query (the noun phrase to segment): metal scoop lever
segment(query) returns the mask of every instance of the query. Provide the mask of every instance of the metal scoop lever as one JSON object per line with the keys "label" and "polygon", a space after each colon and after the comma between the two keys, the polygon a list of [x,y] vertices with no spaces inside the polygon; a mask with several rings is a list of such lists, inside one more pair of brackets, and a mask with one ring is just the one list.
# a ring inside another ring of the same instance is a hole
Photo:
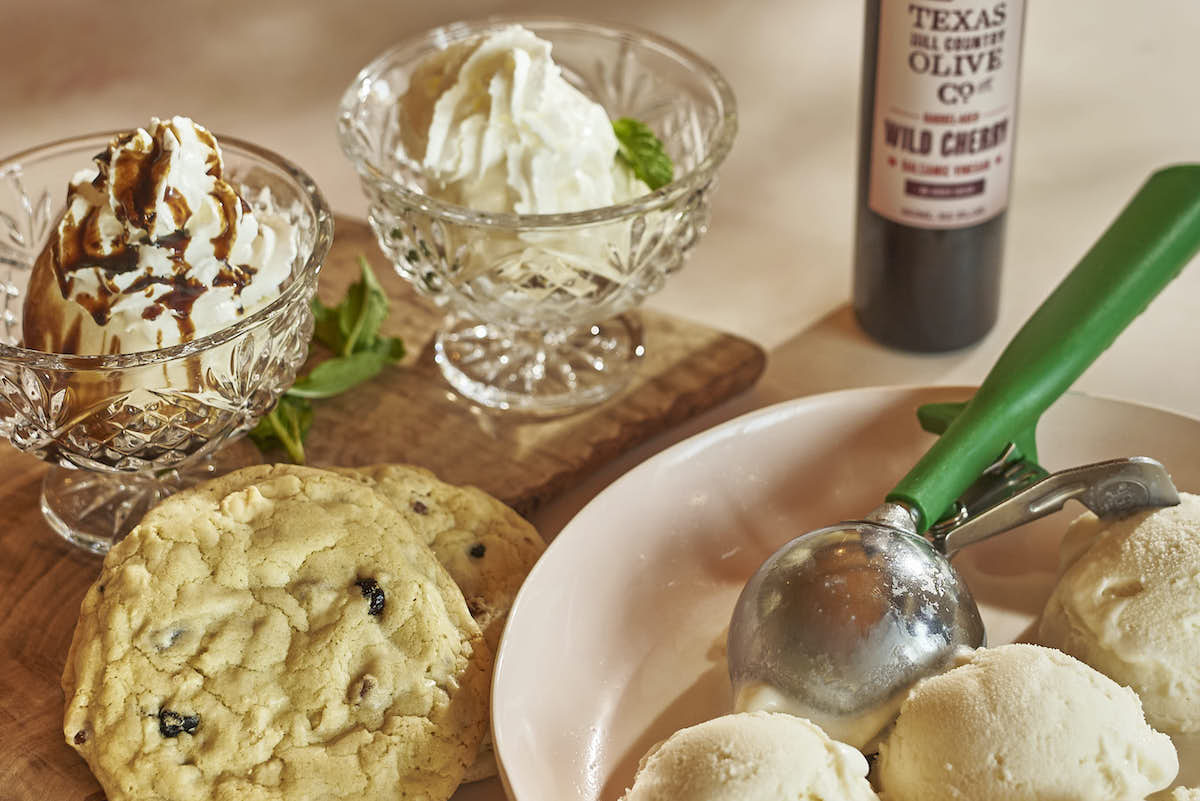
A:
{"label": "metal scoop lever", "polygon": [[931,530],[934,546],[947,556],[967,546],[1061,510],[1069,499],[1077,500],[1099,517],[1115,517],[1145,508],[1173,506],[1179,503],[1179,495],[1165,467],[1149,457],[1132,457],[1105,461],[1059,471],[943,532]]}

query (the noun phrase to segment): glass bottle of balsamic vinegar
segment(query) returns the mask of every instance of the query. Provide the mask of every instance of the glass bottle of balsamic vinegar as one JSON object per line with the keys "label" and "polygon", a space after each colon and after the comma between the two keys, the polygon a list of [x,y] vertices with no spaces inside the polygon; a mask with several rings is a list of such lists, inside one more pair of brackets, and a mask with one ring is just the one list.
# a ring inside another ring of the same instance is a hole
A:
{"label": "glass bottle of balsamic vinegar", "polygon": [[867,0],[862,83],[853,296],[856,316],[867,333],[884,344],[905,350],[931,352],[953,350],[975,343],[989,331],[996,320],[1014,137],[1025,0]]}

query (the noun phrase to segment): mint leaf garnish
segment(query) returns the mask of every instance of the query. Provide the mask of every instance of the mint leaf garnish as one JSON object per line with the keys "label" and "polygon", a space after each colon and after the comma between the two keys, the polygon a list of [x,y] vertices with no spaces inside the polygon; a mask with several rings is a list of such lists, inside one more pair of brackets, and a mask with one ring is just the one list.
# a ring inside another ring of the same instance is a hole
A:
{"label": "mint leaf garnish", "polygon": [[617,158],[631,168],[637,178],[643,181],[652,191],[671,182],[673,178],[673,165],[661,142],[647,125],[635,119],[624,117],[613,121],[613,129],[618,141]]}
{"label": "mint leaf garnish", "polygon": [[376,376],[390,360],[387,351],[370,350],[329,359],[319,364],[307,375],[298,380],[287,392],[288,397],[315,399],[329,398],[343,393]]}
{"label": "mint leaf garnish", "polygon": [[313,412],[310,400],[328,398],[345,392],[379,374],[385,365],[400,362],[406,353],[401,338],[380,336],[379,331],[389,312],[388,299],[365,258],[359,256],[361,278],[349,287],[343,300],[335,306],[326,306],[317,298],[313,298],[314,328],[313,339],[329,348],[335,355],[317,365],[308,374],[297,379],[281,398],[273,410],[260,420],[249,436],[261,450],[282,446],[294,462],[304,464],[303,441],[311,425]]}
{"label": "mint leaf garnish", "polygon": [[349,286],[342,302],[332,307],[325,306],[319,299],[314,298],[312,305],[315,319],[314,338],[340,356],[348,356],[360,351],[373,349],[379,336],[379,330],[388,313],[389,305],[386,295],[366,260],[360,256],[359,261],[361,273],[360,280]]}
{"label": "mint leaf garnish", "polygon": [[291,397],[285,394],[271,411],[261,419],[248,435],[260,450],[265,451],[275,447],[283,447],[294,463],[304,464],[303,441],[311,425],[313,414],[311,404],[305,399]]}

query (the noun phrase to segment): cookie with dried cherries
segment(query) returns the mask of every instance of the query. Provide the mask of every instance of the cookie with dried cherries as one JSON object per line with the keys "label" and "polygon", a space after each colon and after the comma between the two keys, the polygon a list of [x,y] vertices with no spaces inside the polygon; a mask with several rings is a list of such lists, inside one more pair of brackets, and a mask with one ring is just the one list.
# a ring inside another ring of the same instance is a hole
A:
{"label": "cookie with dried cherries", "polygon": [[455,791],[485,732],[492,654],[456,585],[429,549],[385,499],[364,484],[325,471],[283,465],[246,468],[166,499],[108,554],[98,580],[85,596],[63,678],[66,740],[84,756],[111,801],[162,799],[355,799],[446,799]]}
{"label": "cookie with dried cherries", "polygon": [[[546,547],[536,529],[507,505],[476,487],[449,484],[425,468],[403,464],[381,464],[358,468],[332,468],[338,472],[370,484],[393,503],[395,507],[432,551],[461,589],[474,618],[481,628],[490,647],[496,650],[509,611],[523,581]],[[468,769],[465,781],[474,781],[497,774],[490,738],[486,737],[478,759]]]}

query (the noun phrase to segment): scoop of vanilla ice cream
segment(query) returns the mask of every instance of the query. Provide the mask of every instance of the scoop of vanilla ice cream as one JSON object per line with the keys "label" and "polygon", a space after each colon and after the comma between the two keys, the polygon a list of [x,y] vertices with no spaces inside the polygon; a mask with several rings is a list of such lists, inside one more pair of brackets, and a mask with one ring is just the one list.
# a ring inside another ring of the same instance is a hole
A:
{"label": "scoop of vanilla ice cream", "polygon": [[890,801],[934,801],[968,799],[995,801],[1096,801],[1140,801],[1150,793],[1168,787],[1178,771],[1178,760],[1170,738],[1147,725],[1137,695],[1081,662],[1058,651],[1034,645],[1016,644],[975,651],[966,663],[918,683],[904,701],[892,732],[881,745],[878,769],[883,794]]}
{"label": "scoop of vanilla ice cream", "polygon": [[631,788],[621,797],[625,801],[778,801],[782,799],[805,799],[809,801],[878,801],[867,780],[868,766],[864,756],[852,747],[830,739],[821,729],[807,720],[783,713],[756,712],[729,714],[678,731],[644,755]]}
{"label": "scoop of vanilla ice cream", "polygon": [[118,136],[90,167],[76,174],[69,187],[65,212],[34,266],[24,301],[22,336],[25,346],[51,352],[79,354],[119,354],[163,348],[212,334],[277,298],[299,249],[291,226],[282,215],[258,214],[225,178],[221,149],[210,131],[178,115],[166,122],[153,118],[149,127]]}
{"label": "scoop of vanilla ice cream", "polygon": [[429,191],[447,201],[481,211],[549,214],[600,208],[648,193],[648,187],[616,160],[618,143],[605,109],[567,82],[551,55],[551,44],[518,24],[451,45],[426,60],[415,71],[400,107],[401,137],[410,158],[418,160],[437,185]]}
{"label": "scoop of vanilla ice cream", "polygon": [[1129,685],[1140,697],[1151,725],[1172,734],[1200,733],[1200,496],[1183,492],[1178,506],[1143,511],[1116,521],[1101,520],[1089,512],[1073,522],[1063,540],[1065,568],[1045,607],[1038,628],[1038,641],[1073,655],[1123,685]]}
{"label": "scoop of vanilla ice cream", "polygon": [[1170,796],[1170,801],[1200,801],[1200,788],[1178,787],[1172,790]]}

